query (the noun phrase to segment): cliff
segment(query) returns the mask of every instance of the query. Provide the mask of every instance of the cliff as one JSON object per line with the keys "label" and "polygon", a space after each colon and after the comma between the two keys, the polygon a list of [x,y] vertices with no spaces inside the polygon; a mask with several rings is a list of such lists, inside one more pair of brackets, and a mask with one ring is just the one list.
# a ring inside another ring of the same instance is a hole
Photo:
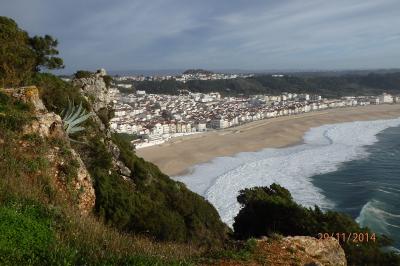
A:
{"label": "cliff", "polygon": [[[204,251],[204,247],[241,254],[242,250],[230,251],[232,247],[226,234],[228,230],[221,222],[214,208],[201,197],[191,192],[182,184],[173,181],[159,171],[157,167],[137,157],[125,143],[111,132],[105,125],[101,126],[98,117],[94,116],[85,123],[85,131],[71,136],[66,135],[61,117],[48,109],[55,108],[48,103],[55,101],[42,95],[52,95],[59,100],[61,95],[48,93],[49,88],[23,87],[22,88],[1,90],[0,97],[6,103],[0,110],[6,110],[4,116],[18,120],[3,120],[0,111],[0,125],[7,130],[0,132],[0,144],[9,152],[1,167],[13,165],[13,157],[19,157],[22,153],[21,165],[13,169],[15,176],[10,178],[21,179],[22,189],[15,182],[9,190],[16,195],[24,195],[43,203],[44,208],[51,212],[53,226],[62,237],[56,244],[57,249],[44,248],[44,253],[57,254],[57,258],[41,257],[40,262],[46,261],[50,263],[65,256],[66,245],[75,249],[77,253],[68,259],[71,263],[89,262],[96,264],[112,259],[111,265],[118,262],[128,262],[142,263],[137,254],[138,244],[143,247],[139,248],[141,254],[147,254],[144,260],[146,265],[160,264],[159,260],[150,259],[151,250],[157,250],[152,256],[164,256],[161,264],[173,264],[177,258],[179,263],[229,265],[332,265],[346,265],[343,251],[334,239],[321,241],[308,237],[300,237],[258,240],[256,245],[247,251],[245,260],[239,256],[216,258]],[[119,230],[150,235],[159,240],[188,243],[182,246],[177,246],[160,242],[161,248],[156,248],[153,243],[143,245],[143,240],[135,240],[115,232],[111,233],[101,223],[92,220],[93,214]],[[9,128],[13,133],[12,141],[5,142]],[[35,247],[42,244],[33,244],[29,251],[37,254]],[[61,208],[63,214],[54,213],[54,208]],[[70,213],[72,209],[77,209],[80,216]],[[13,256],[13,261],[22,262],[17,255]],[[27,163],[32,166],[25,170],[23,165]],[[19,114],[19,109],[23,103],[23,114]],[[25,247],[19,246],[16,250],[24,251]],[[124,173],[120,173],[123,168],[129,169]],[[13,106],[15,112],[11,110],[6,106]],[[112,241],[111,246],[105,245],[108,241]],[[91,253],[84,251],[90,246]],[[3,99],[3,94],[9,97]],[[28,238],[30,233],[24,233]],[[0,243],[0,250],[4,249]]]}
{"label": "cliff", "polygon": [[93,110],[97,112],[103,108],[109,108],[110,102],[111,102],[107,92],[108,90],[104,77],[106,77],[107,73],[105,69],[100,69],[95,73],[91,74],[86,77],[79,78],[75,78],[72,80],[72,84],[80,89],[83,96],[91,103]]}
{"label": "cliff", "polygon": [[[53,145],[48,148],[44,155],[47,159],[49,163],[47,167],[47,173],[52,177],[51,181],[56,188],[64,193],[66,198],[75,197],[75,202],[81,213],[86,215],[91,212],[95,204],[95,194],[92,179],[80,157],[71,146],[68,138],[63,128],[63,123],[61,117],[53,112],[48,112],[45,106],[39,96],[39,90],[34,86],[30,87],[23,87],[15,89],[4,89],[4,93],[11,96],[16,100],[29,105],[32,107],[31,113],[33,119],[22,128],[22,136],[28,136],[37,135],[43,139],[49,139],[62,145]],[[71,180],[67,180],[64,175],[63,169],[67,162],[72,160],[75,165],[76,170]],[[22,147],[29,145],[27,141],[20,143]],[[71,156],[67,159],[66,155]]]}

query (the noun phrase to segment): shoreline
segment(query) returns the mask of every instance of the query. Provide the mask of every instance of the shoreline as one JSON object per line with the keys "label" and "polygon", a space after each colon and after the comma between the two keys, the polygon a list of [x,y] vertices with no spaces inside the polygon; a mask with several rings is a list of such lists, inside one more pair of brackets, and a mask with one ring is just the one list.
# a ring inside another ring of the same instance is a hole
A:
{"label": "shoreline", "polygon": [[177,176],[189,173],[192,166],[209,162],[216,157],[221,157],[232,156],[241,152],[253,152],[268,148],[281,148],[298,144],[302,142],[304,134],[311,128],[321,126],[327,124],[333,124],[347,122],[386,119],[400,117],[400,104],[384,104],[365,106],[340,108],[300,114],[256,121],[235,127],[192,135],[179,137],[162,144],[140,149],[136,151],[137,155],[155,164],[165,173],[171,176]]}

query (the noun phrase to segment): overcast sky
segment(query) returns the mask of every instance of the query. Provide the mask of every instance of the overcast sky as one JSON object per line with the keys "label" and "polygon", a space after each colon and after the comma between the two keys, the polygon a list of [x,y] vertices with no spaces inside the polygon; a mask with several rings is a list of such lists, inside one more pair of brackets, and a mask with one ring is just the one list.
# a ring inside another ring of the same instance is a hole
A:
{"label": "overcast sky", "polygon": [[59,40],[59,49],[66,65],[66,72],[71,73],[79,69],[93,70],[102,67],[111,70],[161,69],[182,69],[196,67],[211,69],[240,69],[257,70],[280,69],[331,69],[386,68],[400,67],[400,0],[394,0],[260,0],[69,0],[0,0],[0,15],[12,17],[20,26],[31,34],[51,34]]}

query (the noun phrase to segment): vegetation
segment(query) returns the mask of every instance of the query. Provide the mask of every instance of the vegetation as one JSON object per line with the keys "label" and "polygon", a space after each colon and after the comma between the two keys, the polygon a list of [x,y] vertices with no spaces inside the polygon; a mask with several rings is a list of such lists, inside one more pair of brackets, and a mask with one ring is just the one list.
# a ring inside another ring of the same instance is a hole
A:
{"label": "vegetation", "polygon": [[[121,230],[149,235],[161,240],[170,240],[182,242],[191,242],[205,246],[221,246],[225,238],[226,227],[220,220],[218,214],[212,205],[196,194],[188,190],[183,184],[173,181],[167,176],[161,173],[159,169],[154,165],[145,161],[134,154],[129,142],[118,135],[113,135],[112,140],[120,149],[120,158],[132,172],[131,181],[126,181],[113,169],[112,158],[106,146],[98,137],[102,133],[98,133],[93,138],[81,138],[92,145],[76,145],[79,151],[87,154],[85,162],[95,180],[96,200],[96,212],[107,222],[112,224]],[[94,126],[87,132],[93,132]]]}
{"label": "vegetation", "polygon": [[78,70],[74,75],[75,78],[77,79],[86,78],[90,78],[94,76],[94,73],[89,71],[82,70]]}
{"label": "vegetation", "polygon": [[58,41],[49,35],[45,35],[44,37],[40,36],[35,36],[29,39],[29,43],[33,50],[35,54],[36,62],[35,61],[36,70],[39,71],[41,67],[49,69],[53,69],[64,68],[63,61],[61,58],[55,56],[59,54],[57,49]]}
{"label": "vegetation", "polygon": [[62,112],[62,118],[64,125],[65,132],[69,135],[70,134],[74,133],[79,132],[85,129],[84,127],[80,126],[78,126],[89,118],[94,115],[93,113],[89,112],[89,113],[84,109],[82,107],[82,101],[78,106],[74,105],[74,102],[69,102],[69,106]]}
{"label": "vegetation", "polygon": [[[295,203],[289,191],[277,184],[273,184],[269,187],[259,187],[242,190],[238,197],[238,201],[243,207],[235,219],[234,226],[234,234],[237,239],[245,239],[252,237],[270,236],[277,233],[285,236],[292,235],[305,235],[318,237],[318,233],[331,233],[340,232],[349,234],[354,233],[363,233],[367,232],[372,236],[372,232],[367,228],[362,228],[350,217],[346,215],[332,211],[322,212],[317,206],[314,208],[306,208]],[[386,237],[382,236],[378,236],[376,241],[371,241],[359,243],[354,243],[350,241],[341,241],[341,245],[345,251],[349,265],[398,265],[400,262],[400,256],[390,253],[385,253],[379,248],[390,243]]]}
{"label": "vegetation", "polygon": [[122,141],[126,142],[130,142],[138,138],[138,136],[134,134],[124,133],[113,133],[116,134],[118,139],[122,139]]}
{"label": "vegetation", "polygon": [[106,107],[102,108],[97,111],[97,115],[106,128],[110,127],[109,126],[109,121],[114,117],[115,113],[113,108],[111,107]]}
{"label": "vegetation", "polygon": [[33,74],[41,68],[55,69],[56,68],[63,68],[63,62],[61,58],[55,56],[58,52],[55,47],[57,46],[57,41],[48,35],[44,37],[39,36],[29,37],[28,33],[20,29],[16,23],[12,19],[5,17],[0,17],[0,82],[3,87],[10,86],[16,86],[29,84]]}
{"label": "vegetation", "polygon": [[201,69],[189,69],[185,71],[184,70],[183,74],[213,74],[213,72],[207,70]]}
{"label": "vegetation", "polygon": [[[377,95],[386,92],[396,94],[400,94],[400,72],[398,73],[381,73],[377,74],[371,73],[366,75],[356,74],[344,74],[339,76],[297,75],[291,75],[280,77],[273,77],[270,75],[260,75],[249,78],[242,78],[223,80],[192,80],[184,83],[173,80],[155,81],[147,81],[135,82],[134,86],[136,90],[145,90],[149,93],[179,94],[179,90],[189,90],[193,92],[209,93],[210,92],[219,92],[223,95],[228,96],[243,95],[266,94],[277,95],[283,92],[317,94],[329,98],[334,98],[352,95]],[[123,89],[123,92],[129,92],[129,89]]]}
{"label": "vegetation", "polygon": [[111,76],[107,75],[103,76],[103,79],[105,83],[107,88],[110,88],[112,80],[113,80]]}
{"label": "vegetation", "polygon": [[[94,73],[89,71],[83,70],[79,70],[74,74],[74,78],[78,79],[85,78],[90,78],[94,76],[96,74]],[[111,76],[107,75],[106,75],[102,77],[105,84],[108,89],[111,85],[112,80],[113,80]]]}
{"label": "vegetation", "polygon": [[69,83],[64,81],[57,77],[51,74],[47,73],[35,73],[33,79],[32,83],[38,87],[40,91],[40,97],[43,101],[48,110],[60,114],[68,107],[70,101],[82,103],[83,108],[90,111],[90,105],[86,100],[80,93],[79,88],[73,86]]}
{"label": "vegetation", "polygon": [[186,244],[182,245],[164,242],[156,243],[143,236],[139,236],[123,234],[93,217],[82,217],[76,207],[73,195],[66,193],[60,186],[59,181],[54,179],[54,164],[47,159],[50,151],[57,148],[63,158],[64,164],[58,170],[67,183],[76,177],[77,164],[71,155],[69,145],[64,139],[52,138],[43,138],[35,134],[21,135],[22,127],[32,121],[32,111],[30,106],[18,101],[0,92],[0,114],[0,265],[7,265],[158,265],[187,265],[201,251]]}

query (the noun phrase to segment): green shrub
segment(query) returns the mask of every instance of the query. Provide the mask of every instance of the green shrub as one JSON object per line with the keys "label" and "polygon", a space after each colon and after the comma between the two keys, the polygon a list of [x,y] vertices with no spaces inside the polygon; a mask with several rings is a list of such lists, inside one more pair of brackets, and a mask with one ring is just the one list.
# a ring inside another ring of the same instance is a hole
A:
{"label": "green shrub", "polygon": [[[234,234],[237,239],[246,239],[250,237],[271,236],[275,233],[281,234],[285,236],[292,235],[305,235],[317,237],[319,233],[335,233],[337,232],[349,234],[359,232],[372,234],[368,228],[362,228],[349,216],[333,211],[323,212],[316,206],[314,208],[306,208],[294,202],[290,192],[277,184],[273,184],[269,187],[258,187],[241,190],[237,200],[243,207],[235,218],[234,226]],[[360,244],[344,241],[340,242],[345,252],[349,265],[398,265],[400,262],[400,256],[390,253],[385,253],[381,251],[381,247],[388,244],[387,238],[378,235],[376,243],[375,241],[364,242]]]}
{"label": "green shrub", "polygon": [[89,145],[75,145],[81,154],[85,154],[83,158],[88,169],[94,179],[96,198],[96,212],[108,223],[124,231],[148,235],[161,240],[186,242],[191,241],[205,246],[221,245],[226,236],[227,227],[220,221],[219,215],[214,207],[200,196],[190,191],[182,184],[174,181],[164,174],[154,165],[145,161],[134,154],[128,141],[118,135],[113,135],[112,139],[120,150],[120,158],[132,172],[131,181],[126,181],[114,170],[111,155],[100,137],[102,133],[96,129],[96,124],[90,124],[93,130],[87,129],[91,134],[84,137]]}
{"label": "green shrub", "polygon": [[98,116],[106,128],[109,128],[109,122],[114,116],[114,110],[111,108],[101,108],[96,112]]}
{"label": "green shrub", "polygon": [[90,78],[94,76],[94,73],[89,71],[81,70],[77,71],[74,75],[74,76],[76,79],[85,78]]}
{"label": "green shrub", "polygon": [[60,114],[66,108],[68,108],[69,101],[72,101],[76,103],[81,103],[86,110],[90,110],[89,105],[85,99],[81,94],[78,88],[73,86],[69,83],[64,81],[57,77],[51,74],[47,73],[36,73],[33,79],[34,84],[38,87],[40,92],[40,96],[48,110]]}
{"label": "green shrub", "polygon": [[103,79],[105,83],[107,88],[110,88],[112,80],[113,80],[111,76],[107,75],[103,76]]}

